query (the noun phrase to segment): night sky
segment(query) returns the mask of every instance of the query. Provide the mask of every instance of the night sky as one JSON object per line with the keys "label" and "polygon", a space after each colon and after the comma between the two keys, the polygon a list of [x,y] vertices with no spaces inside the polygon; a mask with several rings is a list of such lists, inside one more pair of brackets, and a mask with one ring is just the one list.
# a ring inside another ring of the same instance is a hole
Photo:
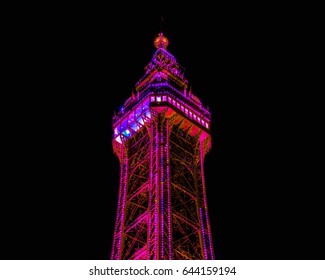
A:
{"label": "night sky", "polygon": [[[135,84],[144,74],[144,70],[155,51],[153,40],[162,29],[169,42],[168,50],[185,69],[185,75],[194,92],[211,111],[212,149],[206,158],[205,165],[208,202],[216,259],[322,259],[320,247],[324,247],[320,225],[320,197],[311,190],[316,183],[308,169],[308,151],[304,145],[310,128],[304,120],[304,108],[297,91],[302,89],[295,78],[296,56],[290,40],[295,36],[295,26],[287,22],[281,13],[271,14],[263,8],[256,15],[246,6],[244,14],[240,7],[227,7],[219,5],[218,9],[207,8],[200,12],[193,7],[190,11],[171,12],[164,6],[147,13],[131,9],[127,12],[99,7],[75,7],[52,14],[46,10],[43,14],[28,18],[28,24],[19,26],[18,42],[15,49],[19,79],[14,79],[8,95],[8,112],[5,122],[9,131],[6,135],[4,181],[2,185],[2,246],[0,253],[1,259],[109,259],[115,218],[119,175],[119,163],[112,151],[112,117],[131,94]],[[161,27],[161,14],[165,18]]]}

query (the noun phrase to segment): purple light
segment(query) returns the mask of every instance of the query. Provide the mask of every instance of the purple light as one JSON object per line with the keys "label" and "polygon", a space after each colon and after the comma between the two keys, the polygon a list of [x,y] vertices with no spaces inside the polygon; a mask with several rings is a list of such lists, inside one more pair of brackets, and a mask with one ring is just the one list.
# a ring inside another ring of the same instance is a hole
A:
{"label": "purple light", "polygon": [[202,239],[203,243],[204,253],[205,260],[209,259],[208,258],[207,253],[206,242],[205,231],[204,226],[204,222],[202,212],[202,208],[199,209],[200,215],[201,225]]}

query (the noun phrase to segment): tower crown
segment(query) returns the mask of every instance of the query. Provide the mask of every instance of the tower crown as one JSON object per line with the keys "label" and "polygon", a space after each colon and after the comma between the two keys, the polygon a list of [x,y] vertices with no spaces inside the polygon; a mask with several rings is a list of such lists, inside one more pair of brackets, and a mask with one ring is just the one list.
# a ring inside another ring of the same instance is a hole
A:
{"label": "tower crown", "polygon": [[145,68],[145,74],[135,85],[135,93],[133,92],[131,97],[126,100],[119,113],[113,117],[114,140],[121,144],[125,141],[136,135],[141,128],[152,119],[152,115],[153,111],[160,111],[159,107],[168,108],[168,118],[175,114],[185,117],[194,134],[200,131],[204,131],[203,135],[209,135],[211,118],[209,110],[203,107],[199,98],[188,87],[188,82],[184,75],[185,69],[178,63],[176,59],[167,49],[169,42],[163,33],[159,33],[154,42],[156,49],[151,60]]}

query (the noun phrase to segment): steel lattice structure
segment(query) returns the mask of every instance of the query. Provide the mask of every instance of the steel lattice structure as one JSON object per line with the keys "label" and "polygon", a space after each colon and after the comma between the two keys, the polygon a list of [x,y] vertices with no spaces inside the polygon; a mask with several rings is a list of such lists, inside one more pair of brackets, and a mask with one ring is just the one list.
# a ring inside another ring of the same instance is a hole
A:
{"label": "steel lattice structure", "polygon": [[176,61],[175,57],[167,51],[168,40],[161,32],[154,42],[157,49],[151,61],[145,68],[146,72],[143,78],[136,83],[135,89],[136,93],[127,100],[121,110],[113,119],[113,148],[120,161],[120,179],[116,221],[111,255],[111,259],[199,259],[214,259],[214,254],[208,212],[204,171],[204,157],[211,147],[210,124],[210,112],[202,106],[201,102],[188,88],[188,82],[184,77],[184,70]]}

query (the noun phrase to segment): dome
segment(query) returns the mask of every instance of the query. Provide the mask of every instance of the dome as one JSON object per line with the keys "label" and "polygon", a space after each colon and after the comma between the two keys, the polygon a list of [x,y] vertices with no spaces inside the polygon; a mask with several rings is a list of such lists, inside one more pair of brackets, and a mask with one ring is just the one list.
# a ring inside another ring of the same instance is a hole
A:
{"label": "dome", "polygon": [[168,39],[167,38],[163,36],[163,33],[159,33],[158,35],[159,36],[155,38],[154,43],[155,47],[158,49],[160,48],[167,49],[167,47],[169,43]]}

